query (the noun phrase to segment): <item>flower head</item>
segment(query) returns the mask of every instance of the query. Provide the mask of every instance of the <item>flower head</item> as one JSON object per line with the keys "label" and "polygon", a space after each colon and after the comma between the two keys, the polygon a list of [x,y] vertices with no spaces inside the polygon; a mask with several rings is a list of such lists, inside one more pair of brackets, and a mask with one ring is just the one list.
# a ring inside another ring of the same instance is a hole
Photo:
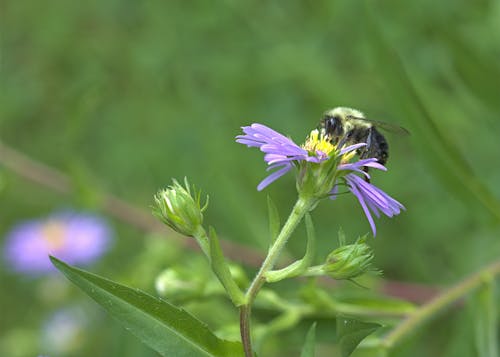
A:
{"label": "flower head", "polygon": [[236,137],[236,142],[252,147],[258,147],[261,151],[265,153],[264,159],[269,166],[267,170],[277,169],[262,181],[257,188],[260,191],[292,169],[295,166],[303,165],[307,163],[318,164],[328,160],[332,157],[341,157],[352,152],[356,149],[367,144],[356,144],[337,151],[335,146],[330,143],[318,130],[313,130],[308,137],[302,146],[297,145],[295,142],[270,128],[261,124],[254,123],[254,124],[242,128],[245,135],[240,135]]}
{"label": "flower head", "polygon": [[304,144],[300,146],[285,136],[261,124],[254,124],[242,128],[245,135],[236,136],[236,141],[249,147],[257,147],[265,154],[264,159],[268,165],[268,171],[276,169],[259,184],[257,189],[261,190],[288,172],[294,167],[298,167],[297,184],[299,192],[314,196],[319,199],[325,197],[336,198],[339,184],[345,184],[348,188],[358,199],[368,219],[374,235],[376,234],[376,229],[371,212],[379,218],[381,212],[390,217],[400,213],[404,206],[373,185],[364,180],[371,177],[366,171],[370,168],[386,171],[385,167],[375,158],[354,160],[358,149],[366,145],[366,143],[359,143],[344,147],[336,147],[330,140],[317,130],[311,131]]}
{"label": "flower head", "polygon": [[103,255],[109,248],[112,236],[111,230],[103,219],[94,215],[69,212],[56,214],[41,220],[32,220],[20,223],[7,233],[4,255],[9,267],[16,271],[36,275],[55,271],[48,257],[49,254],[56,256],[72,264],[90,264]]}

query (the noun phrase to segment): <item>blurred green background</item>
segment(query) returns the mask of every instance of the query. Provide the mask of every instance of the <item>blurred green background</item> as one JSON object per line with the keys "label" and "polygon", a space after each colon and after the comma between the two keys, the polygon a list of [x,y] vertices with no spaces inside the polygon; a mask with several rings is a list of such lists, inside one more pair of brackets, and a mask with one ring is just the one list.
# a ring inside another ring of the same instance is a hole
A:
{"label": "blurred green background", "polygon": [[[285,218],[296,198],[293,175],[286,176],[260,193],[255,187],[266,174],[261,154],[233,141],[242,126],[259,121],[301,142],[310,130],[317,125],[323,111],[336,106],[350,106],[365,112],[368,117],[404,126],[412,133],[410,137],[386,136],[392,147],[388,174],[374,174],[373,182],[404,204],[408,211],[393,219],[378,219],[378,238],[369,240],[376,253],[376,266],[384,271],[384,278],[434,286],[449,285],[499,256],[500,188],[500,2],[492,1],[346,2],[342,1],[288,2],[241,1],[97,1],[73,2],[53,1],[4,1],[0,15],[1,47],[0,140],[39,161],[66,172],[78,188],[76,195],[65,197],[25,180],[0,165],[0,234],[4,234],[17,222],[69,207],[104,212],[99,195],[106,191],[148,210],[154,193],[173,179],[187,177],[211,197],[206,221],[216,226],[221,237],[265,251],[268,243],[266,197],[269,193]],[[154,356],[73,287],[62,287],[72,298],[43,298],[44,282],[15,275],[2,263],[0,305],[9,310],[0,320],[0,347],[12,356],[31,356],[41,350],[39,338],[47,317],[64,304],[93,316],[79,342],[71,352],[59,352],[58,356]],[[167,258],[144,255],[151,250],[149,236],[125,223],[113,221],[117,236],[113,251],[91,271],[152,291],[154,276],[171,261],[192,259],[160,241]],[[413,356],[425,350],[432,356],[471,356],[475,351],[466,312],[456,311],[443,317],[416,339],[395,352],[394,356]],[[317,259],[322,259],[337,243],[336,233],[340,225],[352,240],[370,230],[356,199],[347,196],[319,205],[313,216],[320,242]],[[299,230],[290,243],[290,255],[300,257],[304,248],[303,230]],[[11,347],[21,341],[31,347],[25,352]],[[452,332],[446,334],[428,333],[436,328]]]}

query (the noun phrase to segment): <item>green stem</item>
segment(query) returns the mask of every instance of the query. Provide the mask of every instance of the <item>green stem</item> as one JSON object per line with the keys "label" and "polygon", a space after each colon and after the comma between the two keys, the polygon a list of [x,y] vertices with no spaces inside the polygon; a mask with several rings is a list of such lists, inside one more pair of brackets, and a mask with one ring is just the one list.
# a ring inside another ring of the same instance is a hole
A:
{"label": "green stem", "polygon": [[246,357],[253,357],[252,352],[250,330],[251,306],[258,292],[265,282],[265,275],[268,271],[272,270],[280,254],[291,235],[301,221],[305,214],[313,207],[316,202],[316,198],[312,197],[300,197],[300,195],[291,213],[276,239],[271,246],[265,259],[259,271],[251,283],[245,295],[245,305],[240,307],[240,330]]}
{"label": "green stem", "polygon": [[251,341],[250,327],[251,305],[248,304],[240,306],[240,331],[244,352],[246,357],[253,357]]}
{"label": "green stem", "polygon": [[194,235],[193,235],[209,262],[212,270],[223,286],[235,306],[241,306],[245,301],[244,295],[242,291],[238,286],[231,275],[229,268],[221,249],[218,237],[214,228],[210,226],[210,237],[202,227],[203,226],[199,226]]}
{"label": "green stem", "polygon": [[399,343],[418,327],[428,321],[443,309],[449,306],[462,297],[480,286],[484,280],[496,275],[500,274],[500,260],[486,267],[457,284],[441,294],[432,299],[429,303],[425,304],[413,313],[381,340],[381,345],[387,349],[391,348]]}
{"label": "green stem", "polygon": [[202,251],[209,260],[210,258],[210,244],[209,239],[206,232],[204,228],[200,225],[196,230],[193,236],[196,240]]}
{"label": "green stem", "polygon": [[265,281],[265,274],[273,268],[280,254],[291,235],[301,221],[304,216],[310,209],[313,205],[316,199],[312,198],[305,198],[299,197],[291,213],[275,241],[269,249],[268,253],[259,271],[250,285],[245,295],[248,304],[251,304],[259,290]]}

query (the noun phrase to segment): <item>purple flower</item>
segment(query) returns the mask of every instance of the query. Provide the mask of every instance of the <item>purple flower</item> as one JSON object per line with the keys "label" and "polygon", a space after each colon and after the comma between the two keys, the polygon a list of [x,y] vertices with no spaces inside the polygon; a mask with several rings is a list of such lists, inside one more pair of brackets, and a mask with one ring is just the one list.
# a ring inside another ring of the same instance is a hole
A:
{"label": "purple flower", "polygon": [[[257,188],[261,190],[288,172],[295,165],[299,165],[303,162],[309,162],[323,165],[322,163],[333,157],[337,158],[338,164],[333,171],[327,168],[325,177],[320,175],[323,179],[318,181],[318,185],[324,182],[330,182],[330,186],[326,192],[332,199],[336,198],[339,180],[343,181],[352,193],[356,196],[364,211],[372,229],[374,235],[376,235],[376,229],[372,215],[379,217],[381,212],[390,217],[398,214],[405,209],[403,205],[375,186],[367,182],[357,174],[370,178],[370,175],[363,169],[372,168],[386,171],[385,167],[379,163],[376,158],[369,158],[351,162],[356,153],[357,149],[366,145],[365,143],[360,143],[341,148],[334,147],[326,137],[320,134],[318,130],[313,130],[303,146],[296,145],[292,140],[273,130],[261,124],[254,124],[242,128],[245,135],[236,136],[236,141],[249,147],[257,147],[265,154],[264,159],[269,166],[267,170],[277,169],[262,181]],[[342,170],[347,172],[339,175]]]}
{"label": "purple flower", "polygon": [[71,264],[89,264],[96,260],[108,250],[112,236],[112,232],[104,220],[94,215],[66,212],[51,216],[43,220],[33,220],[18,224],[7,234],[4,254],[9,267],[13,270],[24,273],[36,275],[43,274],[55,271],[47,255],[53,255]]}
{"label": "purple flower", "polygon": [[399,214],[399,213],[406,208],[400,203],[375,186],[365,181],[364,179],[353,173],[350,173],[343,177],[349,189],[357,198],[370,224],[374,237],[376,234],[376,227],[371,213],[375,214],[376,218],[380,217],[380,212],[389,217]]}

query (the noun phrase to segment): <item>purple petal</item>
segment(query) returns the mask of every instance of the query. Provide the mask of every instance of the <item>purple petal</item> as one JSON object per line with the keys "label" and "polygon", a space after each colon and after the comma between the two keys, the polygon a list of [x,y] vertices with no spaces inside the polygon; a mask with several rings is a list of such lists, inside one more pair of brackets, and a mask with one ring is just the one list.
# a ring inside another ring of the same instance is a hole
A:
{"label": "purple petal", "polygon": [[369,209],[374,213],[377,218],[380,218],[380,211],[375,204],[368,200],[366,203]]}
{"label": "purple petal", "polygon": [[370,211],[378,217],[380,216],[380,212],[384,213],[386,216],[391,217],[400,213],[404,206],[400,203],[375,186],[367,182],[360,177],[354,174],[347,174],[344,178],[350,190],[356,196],[362,207],[375,235],[376,231]]}
{"label": "purple petal", "polygon": [[330,158],[326,154],[319,152],[312,156],[308,151],[296,144],[290,139],[275,131],[261,124],[254,123],[250,126],[241,127],[245,135],[237,135],[236,142],[252,147],[258,147],[261,151],[265,153],[264,159],[269,166],[268,170],[279,167],[283,167],[265,178],[258,186],[258,190],[261,190],[289,171],[292,167],[294,162],[299,161],[306,161],[315,163],[319,163]]}
{"label": "purple petal", "polygon": [[368,197],[376,203],[381,207],[388,207],[388,204],[386,199],[384,198],[386,197],[374,188],[376,187],[368,183],[359,177],[354,175],[356,182],[355,184],[363,193],[363,195]]}
{"label": "purple petal", "polygon": [[371,178],[369,174],[365,171],[359,168],[354,163],[352,164],[342,164],[338,166],[338,170],[341,171],[353,171],[361,174],[368,178]]}
{"label": "purple petal", "polygon": [[387,168],[381,164],[377,162],[368,162],[366,163],[362,163],[361,165],[366,167],[370,167],[384,171],[387,171]]}
{"label": "purple petal", "polygon": [[246,135],[240,135],[236,137],[238,142],[242,142],[247,145],[254,146],[260,146],[267,143],[269,144],[273,143],[276,145],[285,145],[298,146],[294,143],[288,138],[270,128],[260,124],[255,123],[250,126],[242,127],[243,131]]}
{"label": "purple petal", "polygon": [[252,139],[249,139],[243,136],[240,136],[239,138],[238,136],[236,142],[239,143],[246,145],[249,147],[258,147],[262,144]]}
{"label": "purple petal", "polygon": [[358,200],[368,220],[374,236],[376,236],[376,227],[372,216],[371,215],[370,211],[367,206],[365,202],[364,198],[362,194],[357,188],[357,187],[352,185],[351,190]]}
{"label": "purple petal", "polygon": [[368,145],[365,143],[356,143],[358,144],[354,144],[341,149],[339,153],[339,155],[343,155],[347,153],[357,149],[359,148]]}
{"label": "purple petal", "polygon": [[338,166],[338,170],[351,170],[356,171],[358,168],[358,170],[363,167],[370,167],[378,169],[383,171],[387,171],[386,167],[380,164],[376,158],[368,158],[370,159],[365,159],[357,161],[357,162],[341,164]]}
{"label": "purple petal", "polygon": [[332,200],[335,200],[337,198],[338,190],[339,186],[338,183],[335,183],[332,189],[329,194],[329,198]]}
{"label": "purple petal", "polygon": [[268,176],[257,186],[257,190],[260,191],[262,190],[270,184],[291,170],[292,166],[293,165],[289,164],[284,166],[281,169],[274,172]]}

